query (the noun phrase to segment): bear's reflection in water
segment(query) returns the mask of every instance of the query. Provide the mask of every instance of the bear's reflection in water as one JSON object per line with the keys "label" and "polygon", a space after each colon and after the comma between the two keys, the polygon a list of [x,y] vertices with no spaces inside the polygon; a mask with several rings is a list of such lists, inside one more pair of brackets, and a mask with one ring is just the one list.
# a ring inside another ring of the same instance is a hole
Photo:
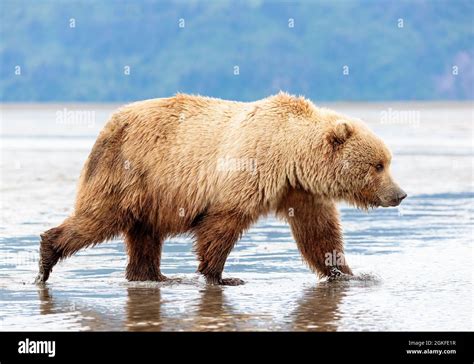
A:
{"label": "bear's reflection in water", "polygon": [[293,320],[289,329],[301,331],[338,331],[338,322],[341,316],[339,308],[341,301],[347,293],[349,285],[339,282],[322,282],[305,290],[302,296],[299,300],[296,308],[292,314]]}
{"label": "bear's reflection in water", "polygon": [[159,287],[152,288],[130,287],[127,290],[126,317],[126,321],[125,325],[127,330],[134,331],[161,331],[163,327],[161,316],[163,302],[162,301],[161,292]]}
{"label": "bear's reflection in water", "polygon": [[53,290],[46,287],[38,288],[39,303],[39,310],[41,315],[51,315],[51,321],[56,322],[59,318],[68,322],[65,326],[63,322],[61,327],[68,326],[74,331],[80,330],[91,331],[114,331],[123,330],[121,315],[117,315],[117,312],[113,310],[106,311],[106,312],[98,310],[93,305],[89,305],[85,302],[74,298],[64,298],[63,294],[58,292],[57,297]]}
{"label": "bear's reflection in water", "polygon": [[126,302],[124,310],[96,310],[82,301],[78,303],[66,298],[62,294],[56,299],[49,288],[38,289],[40,304],[40,314],[47,315],[62,313],[74,315],[76,322],[82,330],[141,331],[224,331],[269,330],[326,331],[338,331],[338,321],[341,316],[339,305],[349,287],[345,284],[321,282],[303,291],[301,297],[295,301],[295,305],[289,306],[287,314],[282,317],[276,317],[264,314],[260,315],[254,311],[250,313],[245,313],[246,309],[236,309],[226,296],[225,289],[217,286],[206,286],[199,291],[199,297],[196,301],[178,306],[171,301],[164,298],[160,287],[128,287]]}
{"label": "bear's reflection in water", "polygon": [[226,298],[222,287],[214,286],[207,286],[199,291],[199,299],[193,304],[183,305],[179,307],[161,297],[160,288],[148,289],[139,287],[127,288],[126,321],[126,326],[128,330],[133,331],[232,331],[242,329],[239,324],[243,320],[247,319],[249,315],[244,315],[236,312]]}

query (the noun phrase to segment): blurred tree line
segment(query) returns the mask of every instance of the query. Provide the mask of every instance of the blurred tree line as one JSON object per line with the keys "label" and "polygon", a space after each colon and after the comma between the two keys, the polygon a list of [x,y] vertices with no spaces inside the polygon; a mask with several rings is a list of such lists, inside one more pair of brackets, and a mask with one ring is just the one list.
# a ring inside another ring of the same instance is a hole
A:
{"label": "blurred tree line", "polygon": [[399,1],[222,1],[51,1],[0,0],[0,96],[2,101],[122,101],[169,96],[179,91],[240,100],[254,100],[282,90],[305,95],[315,100],[351,100],[474,99],[474,2],[469,0]]}

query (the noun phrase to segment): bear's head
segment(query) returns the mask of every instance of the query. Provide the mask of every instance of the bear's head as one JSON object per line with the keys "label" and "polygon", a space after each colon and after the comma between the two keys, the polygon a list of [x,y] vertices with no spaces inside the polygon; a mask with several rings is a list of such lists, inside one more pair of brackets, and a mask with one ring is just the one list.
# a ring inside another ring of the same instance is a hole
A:
{"label": "bear's head", "polygon": [[393,179],[390,172],[391,154],[383,141],[379,138],[362,122],[343,117],[333,121],[326,126],[324,139],[326,160],[330,162],[330,171],[325,170],[332,176],[329,189],[334,197],[348,202],[361,208],[398,206],[407,195]]}

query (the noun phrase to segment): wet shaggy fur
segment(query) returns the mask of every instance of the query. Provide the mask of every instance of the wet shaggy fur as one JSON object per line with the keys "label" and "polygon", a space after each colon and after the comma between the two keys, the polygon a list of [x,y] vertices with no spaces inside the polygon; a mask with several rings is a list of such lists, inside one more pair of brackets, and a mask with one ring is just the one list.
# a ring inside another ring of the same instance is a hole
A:
{"label": "wet shaggy fur", "polygon": [[[344,261],[328,263],[327,253],[343,256],[343,243],[336,202],[342,199],[364,209],[385,204],[396,186],[389,174],[390,153],[383,143],[362,123],[327,109],[319,108],[306,99],[282,93],[255,102],[245,103],[181,94],[168,98],[147,100],[128,105],[115,112],[100,134],[81,173],[74,212],[62,224],[41,234],[39,282],[45,282],[56,263],[82,249],[119,236],[124,235],[129,260],[125,275],[129,281],[166,280],[159,268],[164,239],[186,232],[194,237],[196,254],[199,261],[198,271],[212,284],[241,284],[241,280],[222,277],[225,261],[240,236],[263,215],[274,213],[288,221],[297,245],[305,262],[320,276],[329,276],[335,270],[351,275],[351,270]],[[384,164],[383,172],[378,166]]]}

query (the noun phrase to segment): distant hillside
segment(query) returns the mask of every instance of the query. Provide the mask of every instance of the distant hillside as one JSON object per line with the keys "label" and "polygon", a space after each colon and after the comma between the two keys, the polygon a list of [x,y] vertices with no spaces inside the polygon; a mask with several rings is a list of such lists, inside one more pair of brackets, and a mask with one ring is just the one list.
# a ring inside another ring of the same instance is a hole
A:
{"label": "distant hillside", "polygon": [[0,97],[2,101],[124,101],[172,95],[178,91],[244,100],[261,98],[282,89],[318,100],[359,100],[474,99],[474,1],[315,1],[311,2],[257,1],[23,1],[0,0]]}

